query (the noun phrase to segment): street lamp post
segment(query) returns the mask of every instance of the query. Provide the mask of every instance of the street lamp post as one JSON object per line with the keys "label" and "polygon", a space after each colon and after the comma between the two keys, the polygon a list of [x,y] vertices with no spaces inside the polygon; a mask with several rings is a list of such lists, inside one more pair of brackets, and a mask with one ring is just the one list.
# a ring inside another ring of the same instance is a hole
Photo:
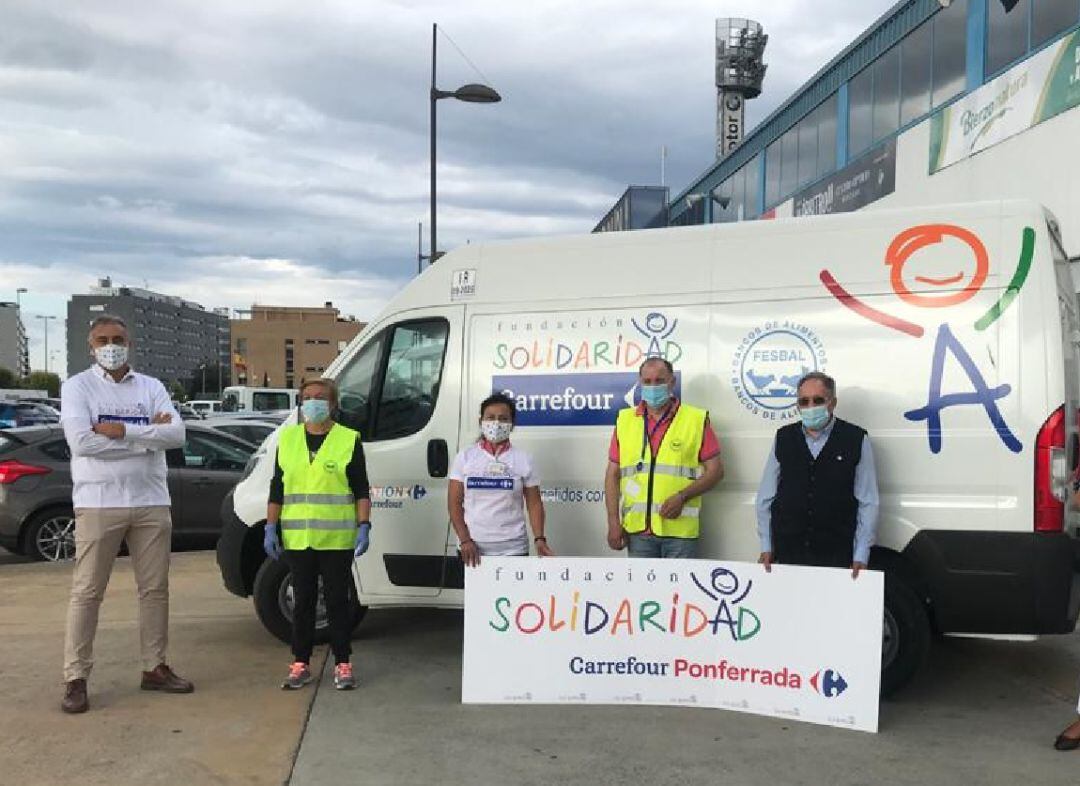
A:
{"label": "street lamp post", "polygon": [[200,397],[205,397],[206,387],[205,381],[206,371],[206,362],[200,364],[201,380]]}
{"label": "street lamp post", "polygon": [[29,371],[28,348],[28,340],[26,334],[26,327],[21,314],[21,294],[27,293],[28,289],[24,287],[19,287],[15,289],[16,297],[16,316],[20,326],[22,334],[20,338],[18,350],[19,360],[19,366],[18,373],[22,376],[28,375]]}
{"label": "street lamp post", "polygon": [[44,350],[46,365],[46,372],[49,372],[50,368],[48,349],[48,338],[49,320],[56,319],[57,317],[50,315],[37,315],[36,318],[43,320],[45,324],[44,339]]}
{"label": "street lamp post", "polygon": [[436,87],[437,24],[433,24],[432,41],[432,72],[430,94],[430,241],[429,255],[425,256],[421,255],[421,260],[427,258],[433,264],[441,255],[437,248],[436,207],[436,102],[441,99],[451,98],[470,103],[495,103],[501,101],[501,96],[492,88],[486,85],[473,83],[467,84],[453,91],[443,91]]}

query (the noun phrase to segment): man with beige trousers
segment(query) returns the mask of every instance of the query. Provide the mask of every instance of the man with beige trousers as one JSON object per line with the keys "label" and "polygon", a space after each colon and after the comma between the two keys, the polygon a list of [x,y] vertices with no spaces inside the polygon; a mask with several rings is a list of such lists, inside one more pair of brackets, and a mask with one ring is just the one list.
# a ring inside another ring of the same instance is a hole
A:
{"label": "man with beige trousers", "polygon": [[95,365],[67,380],[62,387],[61,421],[71,454],[76,555],[67,623],[64,662],[65,691],[61,707],[65,713],[82,713],[88,709],[87,679],[93,664],[92,653],[100,606],[118,551],[126,540],[138,589],[142,674],[141,689],[190,694],[195,686],[175,674],[166,663],[168,631],[168,575],[171,546],[171,519],[165,451],[184,445],[185,428],[160,380],[131,371],[128,361],[130,342],[126,324],[121,318],[102,314],[90,324],[89,347]]}

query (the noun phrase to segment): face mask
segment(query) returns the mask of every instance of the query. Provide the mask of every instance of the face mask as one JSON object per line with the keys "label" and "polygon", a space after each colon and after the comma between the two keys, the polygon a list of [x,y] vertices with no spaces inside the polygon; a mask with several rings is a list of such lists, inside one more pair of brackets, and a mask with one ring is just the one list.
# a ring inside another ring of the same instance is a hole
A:
{"label": "face mask", "polygon": [[329,405],[326,400],[316,399],[307,399],[302,402],[301,409],[305,421],[317,424],[321,423],[327,420],[330,414]]}
{"label": "face mask", "polygon": [[108,371],[115,371],[126,365],[128,358],[128,349],[127,345],[111,344],[95,347],[93,351],[95,359],[100,366]]}
{"label": "face mask", "polygon": [[481,423],[481,430],[484,437],[491,443],[500,443],[508,440],[514,425],[511,423],[492,420],[483,420]]}
{"label": "face mask", "polygon": [[827,406],[823,405],[799,410],[800,417],[804,426],[811,430],[819,430],[828,423],[830,416]]}
{"label": "face mask", "polygon": [[666,384],[658,385],[641,385],[641,398],[649,407],[658,408],[666,404],[670,397],[670,393]]}

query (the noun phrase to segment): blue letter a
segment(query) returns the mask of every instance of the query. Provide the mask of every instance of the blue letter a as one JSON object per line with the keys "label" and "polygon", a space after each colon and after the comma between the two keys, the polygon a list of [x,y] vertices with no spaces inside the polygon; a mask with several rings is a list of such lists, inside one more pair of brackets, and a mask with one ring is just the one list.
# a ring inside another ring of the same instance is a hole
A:
{"label": "blue letter a", "polygon": [[[998,436],[1009,450],[1017,453],[1022,450],[1022,445],[1006,424],[996,402],[1010,393],[1012,387],[1006,383],[990,389],[967,351],[952,334],[947,325],[943,324],[939,327],[932,365],[927,404],[923,407],[905,412],[905,418],[912,421],[927,420],[929,444],[932,453],[939,453],[942,445],[941,411],[949,406],[972,405],[982,405]],[[941,385],[947,349],[958,362],[974,388],[973,392],[941,394]]]}

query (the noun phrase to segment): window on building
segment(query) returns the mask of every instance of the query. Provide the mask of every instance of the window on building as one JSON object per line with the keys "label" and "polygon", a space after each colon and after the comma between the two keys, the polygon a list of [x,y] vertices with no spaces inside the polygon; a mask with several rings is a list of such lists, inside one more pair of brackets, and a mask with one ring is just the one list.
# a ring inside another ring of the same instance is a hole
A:
{"label": "window on building", "polygon": [[952,4],[938,12],[933,18],[933,49],[932,66],[933,72],[932,103],[935,108],[950,100],[963,91],[966,81],[966,29],[968,0],[954,0]]}
{"label": "window on building", "polygon": [[780,187],[781,198],[785,198],[793,192],[797,185],[798,161],[798,136],[796,127],[785,132],[781,139],[782,154],[781,183]]}
{"label": "window on building", "polygon": [[837,111],[838,113],[837,98],[834,94],[820,105],[817,111],[819,115],[818,124],[818,136],[817,177],[821,177],[833,171],[836,167]]}
{"label": "window on building", "polygon": [[247,338],[237,338],[235,345],[235,350],[237,354],[243,355],[247,354]]}
{"label": "window on building", "polygon": [[932,27],[930,23],[924,23],[908,34],[900,44],[901,56],[901,76],[900,125],[905,126],[929,112],[930,106],[932,34]]}
{"label": "window on building", "polygon": [[900,48],[894,46],[879,58],[873,66],[874,81],[873,98],[874,105],[873,116],[873,141],[878,141],[895,132],[899,126],[900,76]]}
{"label": "window on building", "polygon": [[986,65],[987,74],[993,74],[1003,69],[1026,53],[1028,40],[1028,16],[1031,0],[1021,0],[1007,12],[1002,2],[988,2]]}
{"label": "window on building", "polygon": [[1033,48],[1039,47],[1076,23],[1080,20],[1080,4],[1075,0],[1035,0],[1032,11],[1030,40]]}
{"label": "window on building", "polygon": [[817,109],[802,119],[797,125],[798,145],[797,180],[796,188],[800,188],[815,179],[817,173],[818,143],[818,125],[819,117]]}
{"label": "window on building", "polygon": [[744,210],[743,219],[757,218],[759,212],[760,176],[761,167],[764,156],[760,153],[744,166],[745,176]]}
{"label": "window on building", "polygon": [[775,205],[780,200],[780,193],[781,147],[781,143],[779,139],[768,145],[765,154],[766,180],[765,187],[765,205]]}
{"label": "window on building", "polygon": [[848,153],[850,160],[870,146],[873,136],[873,69],[867,68],[855,76],[849,83]]}

